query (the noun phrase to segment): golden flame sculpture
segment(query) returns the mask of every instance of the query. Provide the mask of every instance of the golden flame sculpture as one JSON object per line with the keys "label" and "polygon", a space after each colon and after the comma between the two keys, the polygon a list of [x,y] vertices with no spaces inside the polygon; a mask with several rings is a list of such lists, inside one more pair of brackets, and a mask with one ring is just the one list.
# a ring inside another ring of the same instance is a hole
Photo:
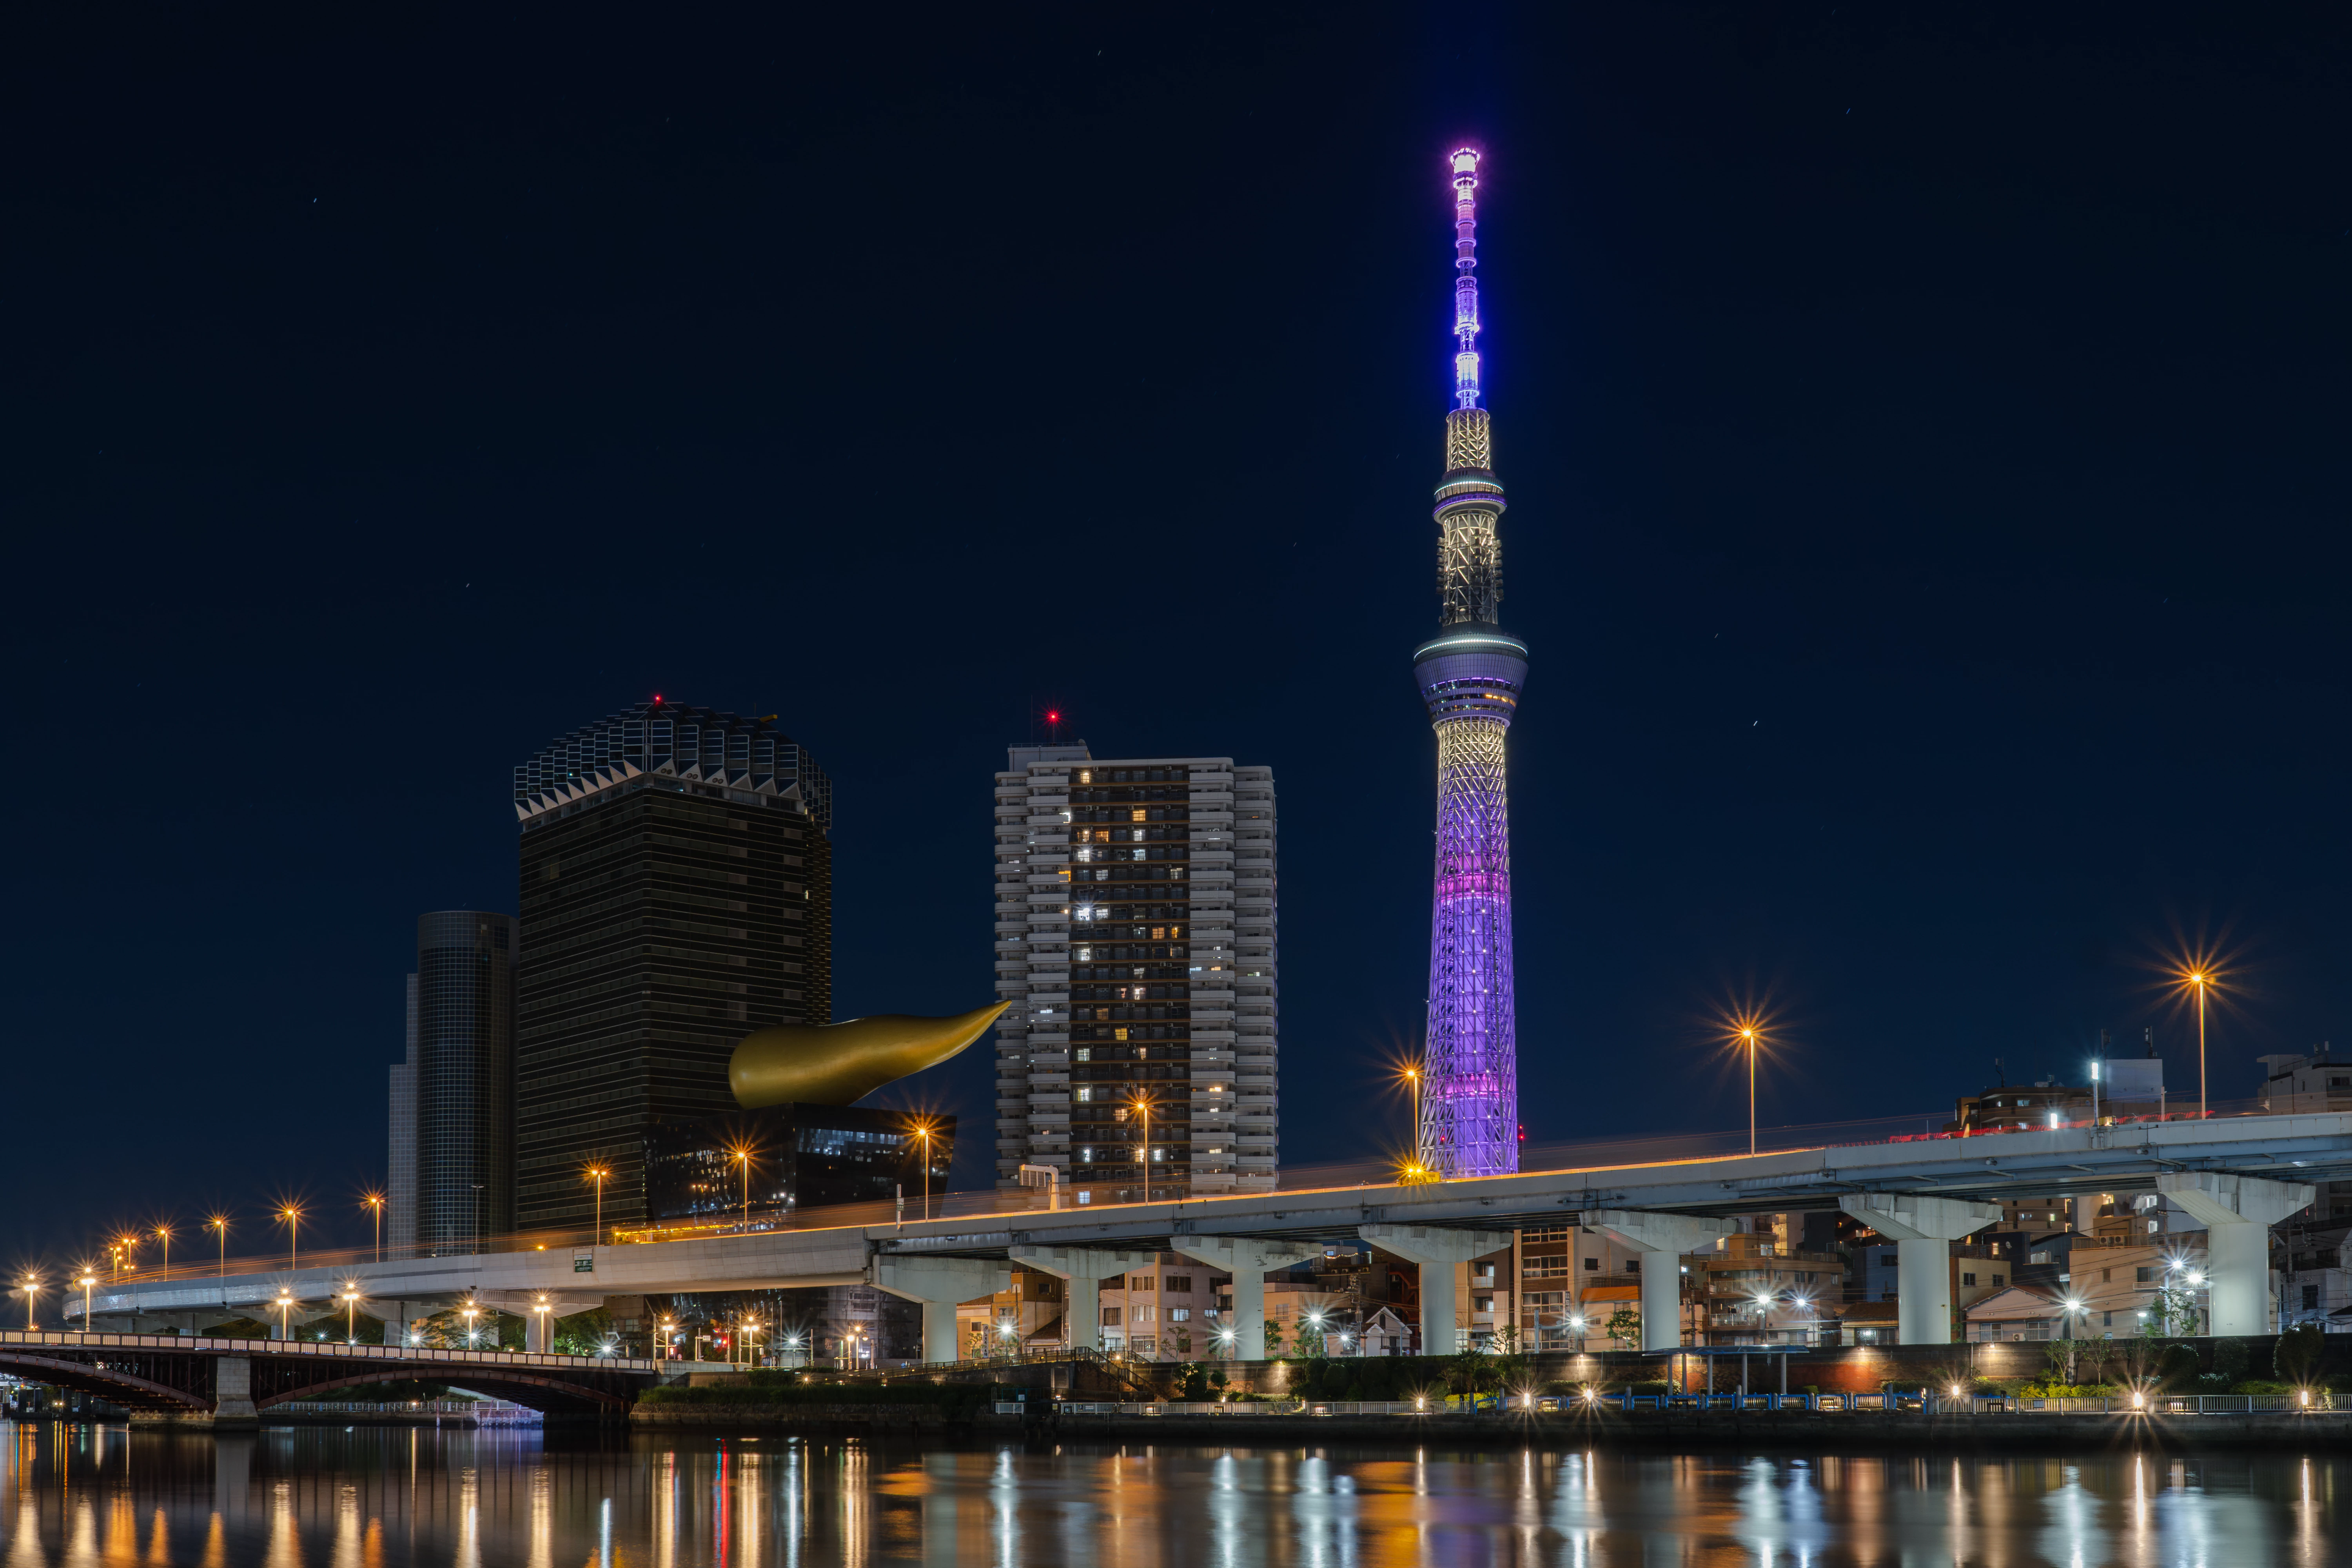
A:
{"label": "golden flame sculpture", "polygon": [[739,1042],[730,1059],[730,1085],[739,1105],[746,1110],[791,1102],[845,1107],[883,1085],[955,1057],[980,1037],[1011,1004],[1001,1002],[949,1018],[880,1015],[825,1026],[783,1025],[758,1030]]}

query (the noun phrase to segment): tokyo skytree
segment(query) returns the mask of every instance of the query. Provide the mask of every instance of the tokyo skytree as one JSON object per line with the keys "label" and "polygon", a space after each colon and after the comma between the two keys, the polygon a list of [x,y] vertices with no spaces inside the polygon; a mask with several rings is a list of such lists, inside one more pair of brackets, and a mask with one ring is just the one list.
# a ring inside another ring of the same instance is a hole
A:
{"label": "tokyo skytree", "polygon": [[1505,1173],[1517,1170],[1517,1116],[1507,784],[1506,738],[1526,676],[1528,647],[1497,625],[1503,589],[1497,523],[1506,501],[1493,466],[1489,414],[1481,405],[1475,195],[1480,153],[1465,148],[1450,156],[1455,205],[1454,395],[1446,420],[1445,472],[1435,492],[1441,633],[1414,651],[1414,672],[1437,739],[1438,798],[1427,1030],[1415,1157],[1423,1170],[1440,1178]]}

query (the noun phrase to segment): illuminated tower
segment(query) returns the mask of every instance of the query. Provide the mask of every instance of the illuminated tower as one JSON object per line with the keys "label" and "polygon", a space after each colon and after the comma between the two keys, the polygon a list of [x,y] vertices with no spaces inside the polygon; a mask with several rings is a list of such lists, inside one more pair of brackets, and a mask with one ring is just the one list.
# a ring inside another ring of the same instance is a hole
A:
{"label": "illuminated tower", "polygon": [[1497,522],[1506,502],[1493,468],[1488,411],[1480,405],[1475,197],[1479,153],[1465,148],[1450,158],[1455,202],[1454,404],[1446,419],[1446,469],[1438,489],[1440,635],[1415,650],[1414,671],[1438,741],[1438,800],[1425,1072],[1415,1153],[1423,1164],[1442,1176],[1486,1175],[1517,1170],[1517,1123],[1505,740],[1526,675],[1528,647],[1497,626],[1502,583]]}

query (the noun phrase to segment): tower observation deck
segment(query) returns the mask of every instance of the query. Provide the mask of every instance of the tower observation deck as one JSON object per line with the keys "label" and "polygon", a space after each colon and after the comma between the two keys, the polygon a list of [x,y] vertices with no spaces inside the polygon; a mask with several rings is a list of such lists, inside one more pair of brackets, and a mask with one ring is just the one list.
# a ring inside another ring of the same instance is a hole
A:
{"label": "tower observation deck", "polygon": [[1498,626],[1502,576],[1497,523],[1505,507],[1504,489],[1493,470],[1489,412],[1481,405],[1475,240],[1476,150],[1463,149],[1449,158],[1455,207],[1454,395],[1446,420],[1445,470],[1437,489],[1439,635],[1415,649],[1414,672],[1437,739],[1438,799],[1426,1046],[1415,1153],[1420,1165],[1438,1176],[1488,1175],[1517,1170],[1517,1118],[1506,742],[1527,670],[1528,647]]}

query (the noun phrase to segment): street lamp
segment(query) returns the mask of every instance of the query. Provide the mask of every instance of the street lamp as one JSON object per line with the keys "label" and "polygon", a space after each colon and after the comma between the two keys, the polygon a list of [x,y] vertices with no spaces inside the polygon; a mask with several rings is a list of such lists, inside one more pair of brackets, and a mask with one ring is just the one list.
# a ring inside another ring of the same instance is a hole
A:
{"label": "street lamp", "polygon": [[2185,976],[2186,983],[2196,987],[2199,1038],[2200,1080],[2200,1119],[2204,1119],[2208,1115],[2206,1066],[2206,1002],[2208,991],[2212,982],[2212,975],[2201,966],[2190,970]]}
{"label": "street lamp", "polygon": [[591,1245],[602,1244],[601,1211],[602,1190],[604,1182],[610,1174],[609,1168],[600,1165],[590,1165],[583,1173],[594,1184],[594,1200],[595,1227]]}
{"label": "street lamp", "polygon": [[802,1350],[803,1342],[802,1334],[796,1331],[787,1335],[784,1341],[784,1347],[788,1352],[797,1355]]}
{"label": "street lamp", "polygon": [[341,1295],[347,1305],[347,1343],[356,1345],[355,1315],[357,1301],[362,1298],[356,1281],[347,1281]]}
{"label": "street lamp", "polygon": [[673,1335],[676,1325],[674,1321],[665,1319],[660,1321],[659,1328],[663,1336],[663,1359],[675,1359],[669,1355],[674,1346]]}
{"label": "street lamp", "polygon": [[275,1303],[281,1315],[281,1331],[279,1337],[281,1341],[290,1341],[290,1311],[295,1303],[287,1289],[282,1288]]}
{"label": "street lamp", "polygon": [[86,1333],[90,1331],[91,1314],[91,1291],[95,1282],[94,1272],[86,1268],[79,1282],[83,1289],[85,1297],[85,1309],[82,1331]]}
{"label": "street lamp", "polygon": [[551,1309],[545,1295],[541,1293],[535,1300],[533,1310],[539,1320],[537,1338],[539,1351],[544,1354],[551,1349],[549,1314]]}
{"label": "street lamp", "polygon": [[1411,1101],[1412,1154],[1412,1173],[1417,1176],[1420,1173],[1421,1131],[1419,1110],[1422,1074],[1418,1062],[1408,1064],[1402,1070],[1408,1084]]}
{"label": "street lamp", "polygon": [[161,1242],[163,1254],[161,1279],[169,1279],[169,1249],[173,1232],[167,1221],[157,1225],[154,1233]]}
{"label": "street lamp", "polygon": [[929,1218],[929,1197],[931,1170],[931,1142],[936,1126],[928,1117],[911,1120],[908,1133],[921,1142],[922,1149],[923,1181],[922,1217],[926,1222]]}
{"label": "street lamp", "polygon": [[740,1166],[742,1185],[741,1192],[741,1205],[742,1212],[741,1229],[747,1234],[749,1230],[749,1177],[751,1165],[751,1151],[747,1147],[740,1146],[730,1152],[730,1158]]}
{"label": "street lamp", "polygon": [[373,1219],[375,1260],[380,1264],[383,1260],[383,1244],[382,1230],[385,1195],[375,1191],[363,1194],[361,1205],[372,1211]]}
{"label": "street lamp", "polygon": [[281,1207],[278,1217],[289,1227],[289,1269],[299,1268],[299,1223],[304,1213],[298,1205],[289,1204]]}
{"label": "street lamp", "polygon": [[221,1279],[226,1279],[226,1237],[229,1219],[224,1215],[215,1214],[208,1220],[206,1227],[216,1231],[219,1240],[219,1273]]}
{"label": "street lamp", "polygon": [[1148,1096],[1139,1095],[1130,1101],[1130,1109],[1140,1117],[1142,1125],[1142,1152],[1143,1202],[1150,1202],[1150,1117],[1152,1102]]}
{"label": "street lamp", "polygon": [[16,1289],[26,1297],[26,1332],[36,1332],[35,1313],[36,1301],[42,1285],[37,1277],[26,1276]]}
{"label": "street lamp", "polygon": [[758,1364],[756,1340],[761,1330],[761,1324],[756,1320],[750,1320],[741,1324],[739,1332],[744,1342],[747,1363],[754,1366]]}
{"label": "street lamp", "polygon": [[1756,1064],[1758,1042],[1758,1032],[1754,1025],[1745,1025],[1738,1030],[1747,1048],[1749,1109],[1749,1152],[1752,1157],[1757,1152],[1756,1111]]}
{"label": "street lamp", "polygon": [[481,1310],[476,1303],[469,1300],[460,1314],[467,1318],[467,1338],[468,1348],[478,1348],[476,1321]]}

